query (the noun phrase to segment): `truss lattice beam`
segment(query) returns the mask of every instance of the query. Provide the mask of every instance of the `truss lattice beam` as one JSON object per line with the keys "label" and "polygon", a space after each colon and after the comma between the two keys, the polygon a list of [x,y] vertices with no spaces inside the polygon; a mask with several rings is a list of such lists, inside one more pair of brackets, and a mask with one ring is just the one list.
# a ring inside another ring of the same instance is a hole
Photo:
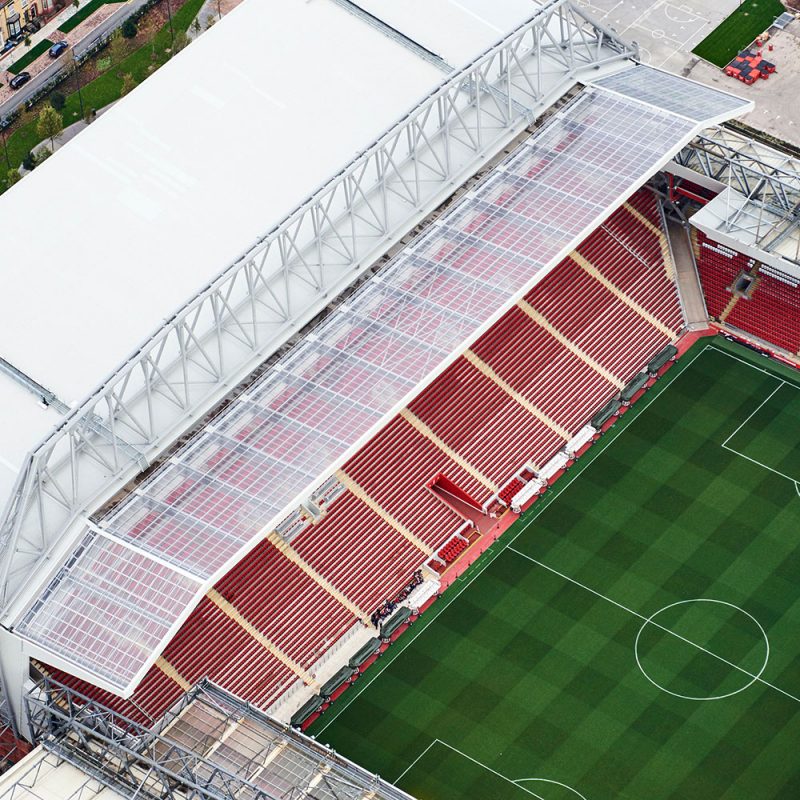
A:
{"label": "truss lattice beam", "polygon": [[137,473],[259,363],[282,346],[467,177],[539,115],[558,95],[600,66],[636,56],[636,50],[564,0],[549,0],[526,22],[443,83],[394,126],[261,239],[171,317],[79,405],[66,414],[60,426],[30,452],[0,519],[0,604],[3,624],[9,624],[19,609],[9,610],[32,572],[46,558],[66,547],[65,534],[80,515],[86,514]]}
{"label": "truss lattice beam", "polygon": [[745,197],[747,202],[731,212],[725,223],[725,231],[734,234],[738,231],[748,234],[754,246],[768,253],[777,253],[795,263],[800,263],[800,244],[787,254],[786,246],[787,240],[796,239],[800,242],[800,161],[762,143],[748,138],[728,128],[719,126],[705,131],[674,158],[675,162],[724,185]]}

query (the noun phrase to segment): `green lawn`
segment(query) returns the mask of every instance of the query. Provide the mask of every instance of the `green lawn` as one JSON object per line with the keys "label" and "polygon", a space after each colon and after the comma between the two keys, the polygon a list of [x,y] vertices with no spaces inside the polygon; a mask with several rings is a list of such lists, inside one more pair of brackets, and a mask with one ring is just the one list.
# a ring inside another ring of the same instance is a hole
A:
{"label": "green lawn", "polygon": [[45,53],[55,43],[48,39],[45,39],[30,49],[19,59],[10,66],[7,70],[16,75],[22,71],[41,55]]}
{"label": "green lawn", "polygon": [[[780,368],[765,370],[765,360],[726,342],[700,343],[526,515],[308,732],[422,800],[575,800],[755,800],[783,800],[800,796],[800,587],[800,498],[793,482],[722,446],[729,439],[764,456],[780,432],[800,430],[800,406],[793,405],[798,376]],[[753,424],[753,441],[741,439]]]}
{"label": "green lawn", "polygon": [[793,384],[780,382],[776,379],[774,389],[764,402],[726,442],[726,447],[789,479],[800,482],[800,406],[800,392]]}
{"label": "green lawn", "polygon": [[728,63],[743,49],[749,45],[758,35],[766,31],[772,22],[786,10],[780,0],[744,0],[740,6],[694,48],[693,53],[720,67],[724,67]]}
{"label": "green lawn", "polygon": [[108,3],[120,2],[120,0],[90,0],[90,2],[81,5],[76,13],[61,25],[58,30],[64,33],[70,32],[80,24],[99,8]]}

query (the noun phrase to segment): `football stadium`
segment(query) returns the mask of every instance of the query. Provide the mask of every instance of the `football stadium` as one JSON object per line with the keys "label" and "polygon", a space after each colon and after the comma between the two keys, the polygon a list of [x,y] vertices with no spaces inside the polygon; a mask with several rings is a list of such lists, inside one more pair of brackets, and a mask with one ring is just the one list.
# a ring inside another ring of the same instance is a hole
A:
{"label": "football stadium", "polygon": [[[800,792],[800,161],[733,122],[753,109],[753,102],[643,64],[639,50],[569,0],[380,3],[375,0],[246,0],[1,198],[6,296],[0,327],[0,718],[0,800],[239,800],[568,800],[663,799],[783,800]],[[74,205],[41,230],[37,201],[54,184],[73,186]]]}

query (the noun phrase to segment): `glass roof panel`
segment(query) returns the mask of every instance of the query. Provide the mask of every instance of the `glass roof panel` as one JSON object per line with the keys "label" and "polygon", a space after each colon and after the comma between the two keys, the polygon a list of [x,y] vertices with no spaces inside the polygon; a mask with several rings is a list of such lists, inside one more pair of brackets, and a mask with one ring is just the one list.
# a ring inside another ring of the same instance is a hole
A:
{"label": "glass roof panel", "polygon": [[629,69],[597,80],[593,84],[697,121],[709,121],[725,114],[735,116],[747,109],[751,102],[727,93],[645,65],[637,65]]}
{"label": "glass roof panel", "polygon": [[[666,155],[684,145],[696,128],[691,121],[605,91],[586,89],[449,209],[250,386],[97,524],[108,534],[91,540],[91,558],[84,553],[63,569],[19,630],[124,688],[165,643],[158,639],[186,606],[197,599],[195,583],[161,563],[167,563],[205,583],[245,545],[292,509],[313,481],[332,473],[332,465],[499,309],[529,286],[535,275],[551,267],[620,198],[633,191]],[[97,587],[106,581],[108,559],[121,571],[112,603]],[[135,574],[137,589],[120,599]],[[100,625],[87,622],[100,617],[108,621]],[[138,575],[151,568],[151,580]]]}
{"label": "glass roof panel", "polygon": [[179,614],[184,610],[199,588],[197,581],[106,537],[87,532],[79,547],[53,580],[45,593],[17,628],[24,635],[77,663],[90,663],[94,672],[116,683],[130,680],[132,665],[138,666],[155,650]]}

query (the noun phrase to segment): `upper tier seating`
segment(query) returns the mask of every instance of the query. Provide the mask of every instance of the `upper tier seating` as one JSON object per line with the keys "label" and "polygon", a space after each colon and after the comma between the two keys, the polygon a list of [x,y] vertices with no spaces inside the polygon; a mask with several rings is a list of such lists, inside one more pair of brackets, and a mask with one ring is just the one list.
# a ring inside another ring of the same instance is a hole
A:
{"label": "upper tier seating", "polygon": [[738,301],[727,318],[727,323],[769,342],[794,354],[800,353],[800,281],[777,271],[767,271],[771,269],[762,265],[758,271],[758,275],[748,298],[743,298]]}

